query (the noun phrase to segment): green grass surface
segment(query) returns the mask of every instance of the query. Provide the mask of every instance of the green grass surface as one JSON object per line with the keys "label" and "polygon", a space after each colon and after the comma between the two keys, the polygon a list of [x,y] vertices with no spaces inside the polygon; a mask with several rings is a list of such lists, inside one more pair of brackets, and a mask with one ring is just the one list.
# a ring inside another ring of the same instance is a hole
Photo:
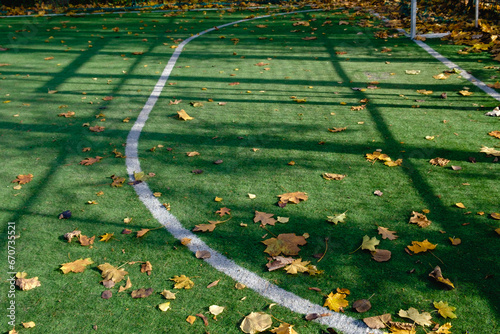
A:
{"label": "green grass surface", "polygon": [[[481,146],[496,147],[499,141],[486,133],[499,129],[499,121],[482,115],[499,103],[457,75],[443,81],[431,77],[447,69],[406,38],[374,39],[373,29],[359,27],[353,19],[332,13],[308,13],[251,21],[200,36],[186,46],[140,138],[139,154],[144,172],[157,174],[148,180],[151,190],[163,193],[159,200],[171,204],[172,212],[188,229],[219,217],[214,212],[224,206],[231,209],[231,219],[202,237],[211,247],[274,283],[318,304],[323,304],[324,296],[338,287],[352,290],[348,301],[371,297],[372,309],[363,315],[346,308],[346,315],[358,318],[392,312],[395,319],[399,309],[433,310],[432,302],[442,300],[457,308],[452,333],[499,333],[499,303],[496,222],[486,216],[498,210],[498,165],[479,151]],[[114,157],[113,148],[123,153],[126,136],[174,49],[173,40],[256,13],[195,12],[167,18],[158,13],[52,18],[10,19],[0,26],[0,44],[10,49],[0,54],[0,62],[12,65],[0,68],[0,93],[3,101],[0,140],[3,156],[0,181],[4,186],[1,198],[2,240],[6,240],[6,222],[16,222],[16,269],[40,278],[42,286],[30,291],[16,291],[17,323],[35,320],[37,332],[91,331],[95,324],[103,332],[238,333],[241,320],[248,312],[268,310],[269,301],[248,290],[234,290],[234,282],[197,259],[164,230],[150,231],[144,238],[119,234],[124,229],[155,228],[158,224],[138,200],[132,187],[110,188],[110,175],[126,176],[124,159]],[[325,272],[314,277],[266,271],[263,238],[282,233],[310,234],[306,244],[299,255]],[[105,262],[118,265],[131,261],[150,261],[154,268],[151,276],[141,273],[139,264],[125,265],[135,289],[154,287],[155,294],[145,299],[132,299],[129,292],[118,293],[115,286],[111,300],[101,299],[100,273],[95,267]],[[382,240],[379,248],[392,250],[392,261],[378,264],[364,251],[353,252],[360,244],[364,235],[377,236],[377,224],[398,232],[397,241]],[[157,292],[174,289],[170,277],[184,274],[193,278],[195,288],[180,291],[166,314],[155,307],[165,300]],[[319,333],[323,327],[277,306],[271,309],[274,317],[296,325],[298,333]],[[63,234],[77,228],[88,236],[114,233],[116,238],[107,243],[96,242],[92,250],[63,240]],[[483,70],[489,59],[475,55],[455,61],[489,83],[496,70]],[[227,306],[226,311],[205,328],[199,318],[192,327],[185,320],[188,315],[207,314],[210,304]],[[291,218],[289,223],[261,228],[252,222],[255,210]],[[62,275],[58,265],[89,256],[96,263],[83,273]],[[414,240],[426,240],[439,244],[433,254],[408,255],[403,249]],[[309,200],[279,209],[276,195],[295,191],[308,192]],[[401,168],[366,161],[364,155],[378,149],[403,163]],[[432,225],[424,229],[407,223],[412,210],[428,209]],[[437,264],[457,288],[449,292],[427,277]],[[15,191],[11,182],[18,174],[34,174],[32,182]],[[326,216],[347,211],[347,221],[336,226],[326,222]],[[343,181],[325,181],[320,175],[325,172],[348,174]],[[438,156],[452,160],[447,167],[432,166],[428,161]],[[453,58],[456,48],[432,41],[442,53]],[[89,166],[78,165],[82,158],[104,156],[102,162]],[[174,117],[180,108],[195,118],[184,123]],[[7,291],[7,263],[0,274],[2,291]],[[92,133],[82,123],[107,127],[102,133]],[[71,220],[57,220],[58,214],[66,209],[74,212]],[[312,255],[325,252],[325,238],[329,238],[327,255],[318,263]],[[370,99],[365,110],[351,111],[364,98]],[[475,94],[466,98],[457,93],[466,86]],[[58,112],[76,111],[74,118],[59,118]],[[347,126],[347,131],[332,134],[327,128]],[[463,244],[453,247],[447,238],[460,237]],[[365,87],[375,80],[378,89],[352,90]],[[416,93],[419,88],[435,91],[431,96]],[[310,26],[292,26],[298,20],[309,20]],[[405,75],[407,69],[421,70],[419,76]],[[219,285],[208,290],[204,287],[219,278]],[[453,206],[456,202],[464,202],[466,211]],[[186,157],[189,151],[200,151],[200,156]],[[385,193],[381,198],[372,194],[377,188]],[[461,165],[462,171],[452,171],[449,165]],[[190,102],[203,102],[203,107],[191,107]],[[179,105],[168,104],[173,99],[183,99]],[[447,322],[433,312],[435,322]],[[11,330],[4,320],[0,331]],[[351,25],[338,25],[338,20],[348,20]],[[130,224],[123,223],[124,217],[134,217]],[[317,36],[316,40],[304,41],[302,37]],[[438,96],[445,91],[449,97],[445,100]],[[299,104],[291,96],[308,101]],[[307,288],[319,287],[322,294]],[[94,199],[98,205],[85,204]],[[257,194],[252,201],[247,194]]]}

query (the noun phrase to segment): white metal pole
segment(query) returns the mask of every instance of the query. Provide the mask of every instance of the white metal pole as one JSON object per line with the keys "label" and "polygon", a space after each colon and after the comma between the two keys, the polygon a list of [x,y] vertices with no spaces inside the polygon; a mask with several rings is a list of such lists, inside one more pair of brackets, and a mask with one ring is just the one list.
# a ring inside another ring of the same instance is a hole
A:
{"label": "white metal pole", "polygon": [[477,28],[479,24],[478,22],[479,18],[479,0],[476,0],[475,3],[475,27]]}
{"label": "white metal pole", "polygon": [[411,0],[411,22],[410,35],[411,39],[415,39],[416,35],[416,21],[417,5],[417,1],[415,0]]}

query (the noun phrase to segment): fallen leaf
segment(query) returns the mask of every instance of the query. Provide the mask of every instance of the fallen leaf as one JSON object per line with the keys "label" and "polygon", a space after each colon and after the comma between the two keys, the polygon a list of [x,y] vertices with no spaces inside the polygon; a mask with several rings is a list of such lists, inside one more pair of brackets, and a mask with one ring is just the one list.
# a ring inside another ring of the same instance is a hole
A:
{"label": "fallen leaf", "polygon": [[17,286],[22,290],[25,291],[41,286],[41,282],[38,279],[38,277],[34,277],[29,279],[25,277],[21,277],[16,279],[15,284]]}
{"label": "fallen leaf", "polygon": [[369,300],[365,299],[355,301],[352,305],[352,309],[353,307],[357,312],[362,313],[366,312],[371,309],[372,306]]}
{"label": "fallen leaf", "polygon": [[294,261],[294,259],[290,257],[276,256],[268,259],[271,261],[267,263],[266,266],[268,269],[268,271],[273,271],[284,267],[290,264]]}
{"label": "fallen leaf", "polygon": [[433,165],[438,165],[442,167],[446,166],[450,161],[450,160],[443,158],[437,157],[435,158],[430,160],[429,162]]}
{"label": "fallen leaf", "polygon": [[452,245],[456,246],[461,244],[461,239],[459,238],[453,238],[449,237],[449,239],[452,244]]}
{"label": "fallen leaf", "polygon": [[432,322],[430,321],[432,317],[429,312],[425,312],[419,313],[417,309],[411,307],[406,311],[401,309],[398,314],[399,316],[404,318],[408,318],[412,320],[416,323],[422,326],[428,326],[432,325]]}
{"label": "fallen leaf", "polygon": [[76,230],[73,231],[65,234],[64,233],[64,238],[69,241],[67,242],[69,243],[71,242],[73,237],[77,237],[80,236],[81,232],[82,231]]}
{"label": "fallen leaf", "polygon": [[433,278],[437,281],[444,284],[449,288],[455,288],[452,282],[448,279],[443,277],[441,269],[439,266],[436,266],[432,272],[428,274],[430,275],[429,276]]}
{"label": "fallen leaf", "polygon": [[289,274],[297,274],[300,272],[305,272],[309,271],[307,265],[311,262],[309,261],[302,261],[302,259],[295,259],[288,265],[283,269]]}
{"label": "fallen leaf", "polygon": [[346,176],[347,175],[343,174],[327,173],[323,173],[322,175],[324,179],[329,180],[341,180],[345,178]]}
{"label": "fallen leaf", "polygon": [[59,113],[58,116],[61,117],[69,118],[75,115],[76,113],[73,111],[69,111],[65,113]]}
{"label": "fallen leaf", "polygon": [[150,231],[150,229],[144,228],[140,229],[142,230],[137,231],[136,237],[139,238],[143,237],[144,235]]}
{"label": "fallen leaf", "polygon": [[361,247],[362,250],[369,250],[373,252],[377,251],[376,250],[375,248],[378,244],[379,246],[380,241],[375,237],[370,238],[367,234],[363,237],[363,241]]}
{"label": "fallen leaf", "polygon": [[140,289],[138,289],[131,292],[131,297],[135,299],[141,298],[145,298],[149,296],[153,293],[153,289],[151,288],[146,289],[142,288]]}
{"label": "fallen leaf", "polygon": [[383,162],[385,163],[383,164],[390,167],[401,166],[403,161],[402,159],[398,159],[394,161],[391,160]]}
{"label": "fallen leaf", "polygon": [[343,308],[348,306],[348,301],[344,298],[346,298],[346,294],[341,293],[337,292],[338,293],[333,294],[333,292],[330,292],[323,306],[327,306],[330,310],[334,310],[336,312],[343,312]]}
{"label": "fallen leaf", "polygon": [[199,102],[190,102],[190,105],[194,107],[202,107],[203,105],[203,103]]}
{"label": "fallen leaf", "polygon": [[307,194],[303,192],[294,192],[290,193],[286,193],[277,196],[280,198],[280,202],[285,203],[290,203],[297,204],[302,201],[306,201],[308,198]]}
{"label": "fallen leaf", "polygon": [[132,284],[130,278],[128,277],[125,285],[119,287],[119,291],[117,292],[122,292],[132,287]]}
{"label": "fallen leaf", "polygon": [[417,75],[421,73],[421,71],[419,70],[405,70],[405,73],[409,75]]}
{"label": "fallen leaf", "polygon": [[428,219],[425,214],[413,211],[412,210],[412,215],[410,218],[409,223],[412,224],[416,224],[421,227],[424,228],[429,226],[432,222],[429,220]]}
{"label": "fallen leaf", "polygon": [[474,93],[467,90],[463,90],[459,91],[459,94],[463,96],[470,96],[474,94]]}
{"label": "fallen leaf", "polygon": [[182,100],[175,99],[174,101],[170,100],[169,105],[175,105],[179,104]]}
{"label": "fallen leaf", "polygon": [[206,316],[200,313],[195,315],[199,317],[203,320],[205,326],[208,326],[208,320]]}
{"label": "fallen leaf", "polygon": [[498,138],[500,139],[500,131],[492,131],[487,134],[493,137]]}
{"label": "fallen leaf", "polygon": [[282,217],[278,216],[277,218],[277,222],[284,224],[289,222],[289,217]]}
{"label": "fallen leaf", "polygon": [[239,328],[245,333],[250,334],[254,334],[262,332],[266,330],[272,326],[272,320],[271,316],[263,312],[252,312],[244,318]]}
{"label": "fallen leaf", "polygon": [[113,280],[116,284],[124,279],[124,276],[128,275],[128,272],[120,268],[112,266],[112,265],[108,263],[105,263],[98,266],[98,269],[101,270],[101,277],[105,280]]}
{"label": "fallen leaf", "polygon": [[106,290],[102,292],[101,297],[102,299],[106,299],[106,300],[111,298],[112,296],[112,291],[110,290]]}
{"label": "fallen leaf", "polygon": [[23,185],[28,183],[32,180],[33,176],[32,174],[28,174],[24,175],[21,174],[17,176],[16,179],[11,182],[12,183],[18,183],[19,185]]}
{"label": "fallen leaf", "polygon": [[445,80],[449,78],[449,76],[443,73],[439,73],[441,74],[434,75],[433,78],[439,80]]}
{"label": "fallen leaf", "polygon": [[433,94],[433,91],[423,89],[421,90],[417,90],[417,93],[424,95],[429,95]]}
{"label": "fallen leaf", "polygon": [[451,323],[445,323],[445,324],[441,326],[435,331],[430,332],[429,334],[451,334],[451,332],[449,330],[451,329],[452,325]]}
{"label": "fallen leaf", "polygon": [[94,243],[95,237],[96,236],[93,236],[90,238],[84,235],[80,235],[79,237],[79,241],[82,246],[90,246]]}
{"label": "fallen leaf", "polygon": [[254,220],[253,218],[254,223],[261,222],[261,225],[265,226],[266,225],[272,225],[274,226],[277,220],[271,217],[275,214],[272,214],[263,212],[255,211],[255,215]]}
{"label": "fallen leaf", "polygon": [[192,325],[196,319],[196,317],[191,315],[189,315],[186,319],[186,321]]}
{"label": "fallen leaf", "polygon": [[195,256],[199,259],[207,259],[211,257],[211,253],[210,252],[206,250],[201,250],[203,251],[196,251]]}
{"label": "fallen leaf", "polygon": [[176,283],[174,286],[175,289],[190,289],[194,286],[194,282],[189,279],[191,278],[184,276],[186,275],[183,275],[179,276],[174,276],[174,278],[169,279],[173,281]]}
{"label": "fallen leaf", "polygon": [[391,314],[387,313],[382,315],[370,317],[368,318],[364,318],[363,321],[369,328],[373,329],[377,329],[386,328],[386,324],[390,323],[392,319]]}
{"label": "fallen leaf", "polygon": [[279,234],[277,238],[271,238],[261,242],[268,246],[264,252],[272,256],[277,256],[281,254],[288,255],[297,255],[300,250],[299,246],[307,244],[307,242],[304,236],[298,236],[293,233],[288,233],[286,234]]}
{"label": "fallen leaf", "polygon": [[105,234],[100,236],[100,241],[108,242],[109,241],[113,238],[114,234],[115,233],[105,233]]}
{"label": "fallen leaf", "polygon": [[82,160],[82,161],[78,164],[88,166],[98,162],[103,158],[99,156],[94,157],[96,158],[87,158]]}
{"label": "fallen leaf", "polygon": [[152,269],[153,271],[152,264],[148,261],[144,262],[146,263],[141,264],[141,273],[147,273],[147,275],[151,275]]}
{"label": "fallen leaf", "polygon": [[216,316],[220,314],[224,311],[225,307],[220,306],[216,305],[213,305],[209,306],[209,311],[211,314]]}
{"label": "fallen leaf", "polygon": [[327,216],[327,221],[336,225],[340,222],[343,223],[346,218],[346,212],[344,212],[344,213],[332,216]]}
{"label": "fallen leaf", "polygon": [[185,121],[194,119],[193,117],[189,116],[185,110],[181,109],[180,111],[177,111],[178,117],[178,119]]}
{"label": "fallen leaf", "polygon": [[294,326],[287,323],[281,323],[279,327],[275,328],[270,331],[271,333],[282,334],[298,334],[293,328]]}
{"label": "fallen leaf", "polygon": [[235,285],[235,287],[237,290],[241,290],[246,288],[246,285],[239,282],[238,281]]}
{"label": "fallen leaf", "polygon": [[417,241],[412,241],[412,245],[406,247],[414,253],[416,254],[421,252],[425,252],[436,248],[437,244],[434,244],[430,243],[426,238],[425,240],[421,242]]}
{"label": "fallen leaf", "polygon": [[393,231],[381,226],[378,227],[378,232],[381,236],[382,234],[382,239],[385,239],[394,240],[398,238],[398,236],[394,234],[398,232]]}
{"label": "fallen leaf", "polygon": [[181,244],[185,246],[187,246],[189,243],[190,245],[190,243],[192,239],[188,238],[182,238],[181,240]]}
{"label": "fallen leaf", "polygon": [[200,155],[200,153],[196,151],[191,151],[193,152],[188,152],[185,154],[189,157],[198,156]]}
{"label": "fallen leaf", "polygon": [[35,322],[31,321],[29,322],[22,322],[23,327],[26,328],[32,328],[36,326]]}
{"label": "fallen leaf", "polygon": [[456,314],[452,313],[456,310],[456,307],[449,306],[447,302],[439,301],[441,302],[433,302],[434,307],[437,309],[439,314],[445,318],[457,318]]}
{"label": "fallen leaf", "polygon": [[171,291],[167,290],[163,290],[160,294],[166,299],[171,300],[175,300],[176,298],[176,293],[172,293]]}
{"label": "fallen leaf", "polygon": [[479,151],[482,153],[486,153],[488,155],[497,156],[495,157],[500,157],[500,151],[493,148],[485,147],[487,146],[482,146],[481,150]]}
{"label": "fallen leaf", "polygon": [[97,126],[89,127],[89,130],[92,132],[102,132],[106,129],[105,128],[104,126],[100,126],[96,125]]}
{"label": "fallen leaf", "polygon": [[346,127],[334,127],[332,128],[328,128],[328,131],[334,133],[345,131],[348,128]]}
{"label": "fallen leaf", "polygon": [[66,263],[62,264],[60,270],[64,273],[62,274],[66,274],[70,272],[78,273],[82,272],[86,269],[86,265],[87,266],[94,263],[91,259],[92,258],[88,258],[84,259],[79,259],[69,263]]}
{"label": "fallen leaf", "polygon": [[102,100],[107,101],[113,100],[114,97],[112,96],[106,96],[102,98]]}
{"label": "fallen leaf", "polygon": [[373,252],[372,253],[372,259],[378,262],[385,262],[390,260],[392,255],[390,251],[389,250],[377,249]]}
{"label": "fallen leaf", "polygon": [[232,210],[226,207],[223,207],[216,211],[217,215],[218,213],[220,217],[221,217],[227,214],[228,215],[230,215],[230,211]]}
{"label": "fallen leaf", "polygon": [[161,311],[165,312],[170,309],[170,302],[164,302],[166,303],[159,304],[158,307]]}
{"label": "fallen leaf", "polygon": [[217,286],[220,281],[220,280],[221,279],[217,280],[208,284],[206,288],[208,289],[213,287]]}

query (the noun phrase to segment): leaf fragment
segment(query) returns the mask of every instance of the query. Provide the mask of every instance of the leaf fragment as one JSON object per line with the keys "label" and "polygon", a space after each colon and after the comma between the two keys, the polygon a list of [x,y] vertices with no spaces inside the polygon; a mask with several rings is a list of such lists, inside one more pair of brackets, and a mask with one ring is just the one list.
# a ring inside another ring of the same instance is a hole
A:
{"label": "leaf fragment", "polygon": [[346,176],[347,175],[343,174],[327,173],[323,173],[322,175],[324,179],[329,180],[341,180],[345,178]]}
{"label": "leaf fragment", "polygon": [[386,313],[388,314],[382,314],[382,315],[365,318],[364,317],[363,321],[369,328],[374,329],[378,329],[385,328],[387,324],[391,322],[392,318],[390,313]]}
{"label": "leaf fragment", "polygon": [[293,328],[294,326],[287,323],[281,323],[279,327],[275,328],[270,331],[271,333],[280,334],[298,334]]}
{"label": "leaf fragment", "polygon": [[130,278],[128,277],[125,285],[119,287],[119,291],[117,292],[122,292],[132,287],[132,284]]}
{"label": "leaf fragment", "polygon": [[372,259],[378,262],[386,262],[390,260],[392,254],[389,250],[377,249],[373,252],[372,253]]}
{"label": "leaf fragment", "polygon": [[158,307],[161,311],[165,312],[170,309],[170,302],[164,302],[166,303],[159,304]]}
{"label": "leaf fragment", "polygon": [[433,165],[438,165],[442,167],[446,166],[450,161],[450,160],[443,158],[437,157],[435,158],[430,160],[429,163],[431,163]]}

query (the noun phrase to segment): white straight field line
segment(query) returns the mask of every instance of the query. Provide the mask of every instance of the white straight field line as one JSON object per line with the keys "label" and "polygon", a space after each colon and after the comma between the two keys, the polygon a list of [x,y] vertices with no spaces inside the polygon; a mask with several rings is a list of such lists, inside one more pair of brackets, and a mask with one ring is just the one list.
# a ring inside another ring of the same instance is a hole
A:
{"label": "white straight field line", "polygon": [[[334,328],[346,334],[364,334],[368,333],[381,334],[379,330],[370,329],[361,321],[349,317],[340,313],[332,312],[326,308],[322,307],[283,289],[273,284],[252,272],[238,265],[233,261],[212,249],[193,233],[183,227],[176,217],[169,213],[166,209],[154,195],[146,183],[143,182],[133,186],[140,199],[156,219],[177,239],[187,238],[191,239],[189,249],[193,252],[204,250],[211,252],[211,258],[205,260],[210,265],[265,297],[278,304],[300,314],[317,313],[333,313],[332,315],[315,320],[320,323]],[[140,172],[141,168],[138,155],[138,143],[141,132],[171,73],[185,45],[196,38],[214,30],[246,21],[265,18],[272,15],[266,15],[248,19],[241,20],[225,24],[206,30],[183,41],[175,50],[142,110],[127,137],[126,152],[126,166],[129,177],[133,179],[134,172]],[[276,14],[281,15],[317,11],[316,9]]]}

